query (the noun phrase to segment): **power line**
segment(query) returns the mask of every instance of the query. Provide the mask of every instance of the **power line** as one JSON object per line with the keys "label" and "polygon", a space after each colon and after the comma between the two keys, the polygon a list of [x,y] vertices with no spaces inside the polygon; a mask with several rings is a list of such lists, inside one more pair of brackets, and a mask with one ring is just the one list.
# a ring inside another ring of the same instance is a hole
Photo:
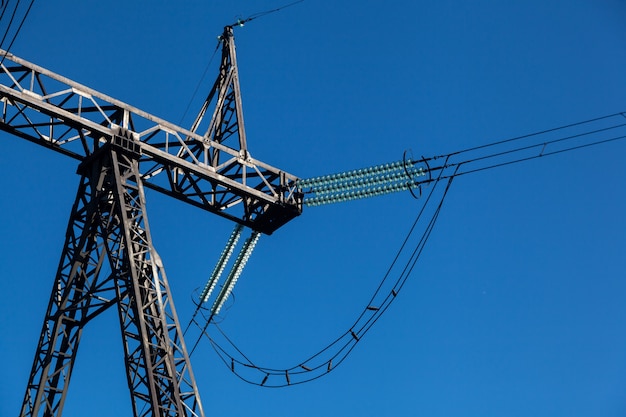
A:
{"label": "power line", "polygon": [[7,11],[10,1],[2,1],[2,3],[0,6],[2,9],[2,11],[0,13],[0,23],[4,17],[6,11]]}
{"label": "power line", "polygon": [[[614,114],[495,142],[416,161],[406,159],[399,163],[393,163],[298,181],[298,188],[304,195],[304,204],[308,206],[316,206],[353,200],[418,188],[433,181],[433,176],[439,177],[438,173],[446,171],[441,178],[449,178],[452,168],[463,165],[463,169],[453,174],[459,176],[573,150],[624,139],[626,135],[626,113]],[[445,158],[446,163],[436,166],[432,164]],[[423,164],[418,169],[417,164]],[[404,167],[404,172],[398,167]]]}
{"label": "power line", "polygon": [[[626,139],[626,113],[622,112],[602,117],[522,136],[467,149],[428,159],[434,161],[440,158],[446,158],[446,163],[437,167],[430,167],[431,171],[437,172],[459,166],[464,166],[453,176],[459,176],[540,158],[598,145]],[[515,148],[506,148],[507,144],[524,139],[535,139],[534,143],[521,145]],[[483,151],[489,148],[493,153],[475,155],[477,151]],[[466,159],[457,162],[456,160],[459,155],[464,155]],[[557,132],[563,134],[550,139],[550,135]],[[445,173],[442,178],[447,178],[453,174]]]}
{"label": "power line", "polygon": [[[230,339],[217,323],[212,323],[213,316],[205,317],[204,325],[194,322],[202,331],[195,345],[205,336],[222,361],[240,379],[254,385],[276,388],[305,383],[322,377],[342,363],[362,338],[388,309],[395,299],[412,273],[433,230],[452,182],[455,177],[520,162],[610,142],[626,139],[626,134],[614,133],[626,128],[626,123],[616,121],[626,118],[625,112],[606,116],[478,146],[422,160],[426,161],[444,160],[440,166],[429,168],[431,177],[423,181],[423,185],[433,185],[390,266],[365,307],[349,329],[316,353],[295,365],[287,368],[274,368],[259,366]],[[344,178],[352,180],[366,171],[360,170],[302,181],[308,186]],[[236,353],[228,352],[207,330],[210,324],[214,325],[221,337],[233,348]],[[539,138],[537,143],[523,144],[515,148],[500,149],[515,142]],[[396,269],[400,260],[405,258],[410,253],[392,284],[387,284]],[[494,153],[471,156],[464,160],[455,162],[459,155],[466,155],[495,149]],[[386,172],[395,169],[395,164],[387,164]],[[422,231],[416,243],[414,237],[417,229]],[[439,185],[442,181],[447,184],[442,191]],[[561,136],[543,138],[556,133]],[[430,201],[437,201],[434,210]],[[487,161],[484,165],[475,165]],[[439,197],[433,199],[437,192]],[[523,153],[531,151],[528,155]]]}
{"label": "power line", "polygon": [[[5,41],[9,33],[18,9],[19,7],[20,0],[18,0],[11,14],[10,19],[4,34],[1,40],[0,41],[0,48],[2,48]],[[4,17],[4,10],[2,14]],[[7,9],[8,7],[8,2],[7,4]]]}
{"label": "power line", "polygon": [[187,114],[204,80],[213,61],[221,43],[219,40],[218,41],[212,55],[211,55],[202,75],[196,86],[192,95],[180,119],[179,124],[182,125],[183,121]]}
{"label": "power line", "polygon": [[299,0],[292,2],[276,8],[260,12],[255,13],[244,19],[237,19],[237,21],[229,26],[231,27],[240,26],[244,26],[244,24],[264,16],[275,13],[282,10],[293,6],[299,3],[305,2],[304,0]]}
{"label": "power line", "polygon": [[[234,343],[217,324],[211,322],[213,316],[209,316],[203,326],[196,322],[194,323],[203,330],[196,343],[203,337],[207,338],[222,361],[233,373],[246,382],[260,386],[276,388],[305,383],[320,378],[339,366],[380,317],[389,307],[403,287],[421,254],[434,227],[445,198],[452,182],[450,178],[443,190],[437,186],[438,182],[433,186],[397,254],[374,294],[359,316],[347,330],[316,353],[295,365],[287,368],[274,368],[259,366]],[[221,336],[237,353],[230,353],[206,331],[209,324],[213,324]],[[399,260],[408,251],[409,257],[393,283],[389,284],[384,292],[385,283],[391,278]],[[412,236],[419,230],[418,225],[425,223],[423,231],[416,245],[411,249],[408,244]],[[430,202],[438,200],[434,211],[429,212]]]}
{"label": "power line", "polygon": [[[0,43],[0,49],[5,49],[6,53],[10,51],[26,20],[31,10],[35,0],[31,0],[16,30],[14,35],[12,37],[8,47],[6,48],[3,47],[5,41],[9,33],[18,9],[20,5],[20,0],[17,0],[16,4],[4,34]],[[5,8],[0,16],[0,21],[4,15],[4,13],[9,4],[7,0]],[[4,62],[5,56],[3,56],[0,64]]]}

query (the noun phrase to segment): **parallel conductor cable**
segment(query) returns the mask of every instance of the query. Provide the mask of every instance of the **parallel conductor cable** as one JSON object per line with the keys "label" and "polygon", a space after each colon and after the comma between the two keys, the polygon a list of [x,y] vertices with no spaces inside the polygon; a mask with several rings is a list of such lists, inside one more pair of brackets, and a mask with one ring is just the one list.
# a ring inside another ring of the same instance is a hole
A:
{"label": "parallel conductor cable", "polygon": [[[211,337],[207,335],[214,349],[223,362],[228,366],[230,358],[231,369],[239,378],[249,383],[270,387],[275,387],[304,383],[318,378],[326,374],[327,372],[298,381],[291,380],[290,384],[286,384],[269,386],[265,385],[270,375],[278,376],[288,372],[293,376],[308,373],[334,362],[333,369],[343,362],[360,339],[386,310],[395,299],[388,296],[382,304],[380,310],[361,325],[358,331],[348,330],[333,342],[316,354],[301,362],[301,364],[307,364],[314,359],[348,336],[347,340],[340,349],[333,354],[330,360],[324,360],[319,365],[311,367],[302,365],[298,365],[285,369],[277,369],[256,366],[223,331],[220,327],[216,325],[217,329],[227,341],[246,361],[245,363],[235,359]],[[450,179],[434,215],[431,219],[425,232],[399,278],[394,285],[396,294],[400,291],[411,272],[428,238],[434,227],[435,222],[441,209],[445,196],[450,186]],[[234,363],[242,364],[244,367],[257,369],[265,375],[261,384],[243,377],[234,367]],[[362,314],[351,328],[356,328],[364,314]],[[415,222],[408,233],[412,234],[416,226]],[[408,240],[407,238],[402,246],[400,251],[404,250]],[[423,216],[423,208],[417,217]],[[432,189],[427,202],[433,194]],[[388,271],[384,279],[390,275]],[[394,263],[398,260],[396,256]]]}
{"label": "parallel conductor cable", "polygon": [[[308,359],[290,368],[277,369],[260,367],[253,363],[217,325],[218,331],[246,362],[240,361],[230,354],[205,332],[213,347],[224,362],[230,365],[233,372],[241,379],[252,384],[273,387],[293,385],[319,378],[342,363],[356,345],[387,310],[412,274],[438,219],[446,196],[455,177],[469,173],[493,168],[513,163],[614,141],[626,139],[626,135],[600,138],[583,144],[578,143],[567,147],[546,152],[547,146],[560,142],[566,142],[578,138],[588,137],[626,126],[626,123],[564,136],[558,138],[499,152],[485,156],[480,156],[463,161],[450,163],[450,158],[461,153],[522,139],[575,126],[611,118],[617,116],[626,117],[622,112],[614,115],[607,116],[502,141],[440,156],[431,159],[445,158],[443,165],[434,169],[439,171],[439,175],[427,182],[435,182],[418,217],[411,228],[399,251],[368,304],[352,327],[333,342]],[[439,201],[421,237],[417,243],[390,291],[379,304],[376,300],[399,259],[400,252],[404,252],[424,210],[438,184],[443,179],[447,179],[447,184]],[[503,162],[499,161],[488,166],[462,170],[471,162],[484,160],[535,148],[541,148],[539,153]],[[254,369],[262,373],[258,381],[247,378],[235,368],[234,363],[243,365],[245,369]],[[333,356],[318,363],[317,359],[326,351]],[[282,382],[272,385],[272,378],[283,376]],[[308,374],[306,380],[296,381],[294,376]],[[312,375],[312,371],[318,371],[327,365],[327,372]],[[333,353],[328,350],[335,347],[339,350]],[[286,384],[284,381],[285,374],[290,376]],[[369,311],[369,316],[364,322],[363,319]],[[318,181],[317,177],[310,182],[314,187],[313,181]],[[316,364],[310,363],[314,359]]]}

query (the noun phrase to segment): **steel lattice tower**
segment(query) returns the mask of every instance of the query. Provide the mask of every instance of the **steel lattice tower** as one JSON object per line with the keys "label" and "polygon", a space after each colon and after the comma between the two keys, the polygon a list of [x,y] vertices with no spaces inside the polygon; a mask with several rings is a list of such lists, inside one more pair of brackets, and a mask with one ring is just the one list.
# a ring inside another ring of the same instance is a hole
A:
{"label": "steel lattice tower", "polygon": [[[152,243],[146,212],[145,188],[150,188],[231,220],[259,232],[269,234],[302,212],[302,195],[297,192],[296,177],[252,158],[247,150],[232,26],[227,26],[220,38],[222,53],[219,75],[191,129],[187,130],[74,82],[5,52],[0,71],[1,130],[77,159],[80,182],[71,214],[64,244],[20,414],[24,416],[61,416],[82,332],[91,319],[113,306],[117,308],[124,348],[126,371],[134,416],[204,416],[203,410],[163,265]],[[195,133],[202,128],[205,113],[211,109],[213,113],[204,134]]]}

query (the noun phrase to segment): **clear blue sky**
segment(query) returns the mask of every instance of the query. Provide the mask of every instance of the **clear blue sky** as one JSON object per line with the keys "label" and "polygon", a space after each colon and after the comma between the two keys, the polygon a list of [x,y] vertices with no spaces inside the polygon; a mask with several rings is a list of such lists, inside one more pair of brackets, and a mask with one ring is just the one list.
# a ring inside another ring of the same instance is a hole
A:
{"label": "clear blue sky", "polygon": [[[277,390],[249,386],[233,376],[206,344],[191,357],[207,415],[234,416],[626,416],[626,190],[626,143],[620,142],[457,178],[435,230],[413,274],[397,301],[338,369],[313,383]],[[303,178],[398,160],[406,148],[418,155],[430,156],[626,110],[626,3],[620,0],[524,1],[307,1],[235,30],[249,148],[252,156]],[[270,237],[264,236],[235,290],[236,298],[222,325],[229,335],[256,361],[277,368],[290,366],[344,332],[370,298],[421,205],[407,193],[340,205],[312,208]],[[282,4],[270,1],[89,1],[36,2],[12,53],[170,121],[188,126],[216,74],[212,65],[186,118],[182,118],[224,25]],[[1,294],[0,353],[4,359],[0,381],[0,416],[13,416],[19,412],[78,181],[73,160],[0,132]],[[154,243],[164,261],[181,321],[186,323],[192,311],[191,294],[205,282],[232,228],[228,221],[149,192],[149,216]],[[131,415],[117,317],[112,310],[91,323],[84,333],[64,415]]]}

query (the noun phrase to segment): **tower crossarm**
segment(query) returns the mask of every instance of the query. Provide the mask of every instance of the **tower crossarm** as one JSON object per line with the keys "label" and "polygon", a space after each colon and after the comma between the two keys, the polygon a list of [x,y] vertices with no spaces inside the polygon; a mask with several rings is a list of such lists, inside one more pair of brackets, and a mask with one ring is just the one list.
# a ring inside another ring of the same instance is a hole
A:
{"label": "tower crossarm", "polygon": [[302,212],[302,196],[296,188],[297,177],[253,158],[247,149],[237,149],[188,130],[75,82],[1,50],[0,55],[3,59],[0,65],[0,129],[83,162],[88,160],[108,143],[133,154],[140,162],[140,171],[145,186],[156,190],[264,233],[269,234]]}

